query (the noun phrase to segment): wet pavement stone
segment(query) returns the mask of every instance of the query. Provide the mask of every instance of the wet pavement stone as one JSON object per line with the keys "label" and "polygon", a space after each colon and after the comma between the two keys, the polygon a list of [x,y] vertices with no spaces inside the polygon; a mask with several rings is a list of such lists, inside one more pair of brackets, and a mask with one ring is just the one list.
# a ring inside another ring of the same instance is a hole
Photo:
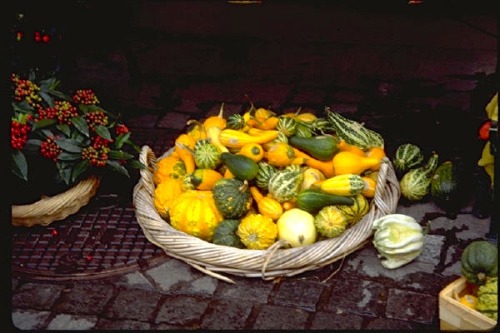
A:
{"label": "wet pavement stone", "polygon": [[152,320],[153,315],[157,305],[160,301],[162,295],[155,291],[148,291],[137,289],[121,290],[105,311],[105,315],[107,318],[118,319],[131,319],[148,322],[148,321]]}
{"label": "wet pavement stone", "polygon": [[252,303],[245,300],[234,300],[230,301],[212,301],[204,314],[200,326],[201,329],[214,330],[240,330],[245,328],[246,322],[252,311]]}
{"label": "wet pavement stone", "polygon": [[288,307],[277,306],[275,305],[262,305],[253,325],[252,328],[256,330],[300,330],[305,329],[308,318],[310,314],[305,310]]}
{"label": "wet pavement stone", "polygon": [[11,302],[13,308],[28,308],[40,310],[50,310],[64,288],[64,286],[51,284],[41,285],[34,283],[27,283],[22,285],[12,297]]}
{"label": "wet pavement stone", "polygon": [[192,297],[182,296],[175,297],[166,297],[160,305],[154,321],[157,323],[164,323],[181,326],[181,327],[188,326],[195,324],[199,325],[201,318],[205,312],[210,302],[209,300],[203,300]]}
{"label": "wet pavement stone", "polygon": [[108,303],[111,299],[113,295],[114,289],[112,284],[102,284],[84,283],[82,284],[75,284],[74,286],[64,289],[60,301],[54,305],[54,309],[56,312],[63,313],[81,314],[92,315],[99,314],[104,311]]}
{"label": "wet pavement stone", "polygon": [[318,302],[325,287],[325,286],[317,282],[309,281],[286,280],[281,282],[277,291],[276,291],[271,299],[271,304],[275,304],[281,306],[290,306],[300,308],[309,311],[315,311]]}

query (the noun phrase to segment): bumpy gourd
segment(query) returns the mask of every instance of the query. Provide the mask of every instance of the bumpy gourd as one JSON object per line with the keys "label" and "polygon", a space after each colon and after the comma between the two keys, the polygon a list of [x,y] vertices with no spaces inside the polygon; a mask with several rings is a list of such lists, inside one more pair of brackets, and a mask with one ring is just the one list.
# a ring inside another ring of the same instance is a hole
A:
{"label": "bumpy gourd", "polygon": [[465,248],[461,256],[461,274],[471,283],[478,285],[485,283],[487,277],[492,277],[498,275],[498,250],[496,246],[486,241],[473,241]]}
{"label": "bumpy gourd", "polygon": [[424,239],[422,227],[413,217],[402,214],[389,214],[373,220],[373,230],[375,230],[373,240],[373,246],[377,249],[381,263],[385,268],[394,269],[404,265],[410,262],[420,255],[423,247],[423,243]]}
{"label": "bumpy gourd", "polygon": [[350,198],[354,199],[353,200],[353,204],[349,205],[339,205],[338,208],[343,212],[346,217],[348,221],[348,226],[352,226],[358,222],[368,213],[369,209],[369,201],[361,194],[359,194]]}
{"label": "bumpy gourd", "polygon": [[248,212],[252,204],[252,197],[249,190],[249,185],[247,181],[242,181],[235,178],[220,178],[214,185],[212,190],[216,206],[226,219],[238,219]]}
{"label": "bumpy gourd", "polygon": [[153,195],[154,201],[154,206],[162,218],[167,219],[169,215],[169,211],[172,205],[172,202],[183,192],[182,185],[182,179],[168,178],[163,181],[156,187]]}
{"label": "bumpy gourd", "polygon": [[303,180],[303,174],[300,170],[300,168],[297,169],[296,166],[289,166],[282,170],[278,170],[269,180],[268,189],[269,193],[278,201],[282,203],[291,199],[295,197],[298,193]]}
{"label": "bumpy gourd", "polygon": [[241,241],[248,249],[263,250],[271,246],[275,241],[278,234],[278,228],[271,218],[260,214],[249,214],[242,218],[237,230],[237,234]]}
{"label": "bumpy gourd", "polygon": [[486,280],[484,285],[479,286],[477,293],[477,310],[481,313],[490,318],[496,321],[498,320],[498,277],[488,277]]}
{"label": "bumpy gourd", "polygon": [[223,219],[223,217],[217,208],[214,201],[212,191],[189,190],[180,194],[173,202],[170,209],[170,222],[173,228],[177,229],[191,235],[207,241],[211,241],[215,230],[218,225]]}
{"label": "bumpy gourd", "polygon": [[236,235],[236,231],[239,225],[240,221],[233,219],[226,219],[221,221],[215,230],[213,237],[213,243],[219,245],[229,246],[239,248],[243,248],[245,247],[238,236]]}
{"label": "bumpy gourd", "polygon": [[186,168],[184,164],[177,155],[172,154],[159,160],[157,163],[153,173],[153,180],[155,185],[157,185],[167,178],[171,178],[180,179],[186,174]]}

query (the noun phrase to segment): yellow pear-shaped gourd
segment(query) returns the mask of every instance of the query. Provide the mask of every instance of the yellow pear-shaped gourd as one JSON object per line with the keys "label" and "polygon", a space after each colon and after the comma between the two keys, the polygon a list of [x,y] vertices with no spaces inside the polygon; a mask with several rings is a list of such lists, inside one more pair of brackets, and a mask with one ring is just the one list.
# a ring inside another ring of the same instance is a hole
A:
{"label": "yellow pear-shaped gourd", "polygon": [[369,169],[376,169],[380,166],[381,162],[380,158],[365,157],[361,156],[349,151],[341,151],[334,155],[332,161],[333,167],[336,175],[347,174],[360,174]]}

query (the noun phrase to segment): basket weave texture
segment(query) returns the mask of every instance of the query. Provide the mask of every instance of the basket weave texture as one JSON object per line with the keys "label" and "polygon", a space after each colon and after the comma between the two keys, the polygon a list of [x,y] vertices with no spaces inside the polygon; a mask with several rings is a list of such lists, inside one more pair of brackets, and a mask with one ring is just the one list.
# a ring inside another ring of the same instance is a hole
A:
{"label": "basket weave texture", "polygon": [[370,209],[363,219],[348,229],[339,237],[323,240],[307,246],[291,248],[284,248],[282,242],[277,242],[265,250],[259,250],[241,249],[213,244],[175,229],[160,216],[154,206],[154,192],[153,171],[157,162],[169,152],[157,159],[151,148],[146,145],[141,148],[139,159],[147,167],[141,170],[139,180],[133,191],[133,200],[136,217],[147,239],[164,250],[166,254],[183,261],[204,273],[231,283],[235,282],[221,273],[247,277],[260,277],[266,281],[276,277],[291,276],[319,268],[332,263],[361,248],[368,242],[373,233],[372,228],[373,221],[378,218],[395,212],[400,195],[400,187],[390,160],[386,156],[380,168],[375,195],[372,200]]}
{"label": "basket weave texture", "polygon": [[75,213],[81,208],[86,205],[96,193],[100,183],[100,179],[96,177],[92,176],[81,181],[71,188],[66,191],[50,197],[44,197],[35,203],[26,205],[13,205],[11,211],[11,220],[13,226],[19,226],[30,227],[38,225],[46,226],[55,221],[61,220]]}

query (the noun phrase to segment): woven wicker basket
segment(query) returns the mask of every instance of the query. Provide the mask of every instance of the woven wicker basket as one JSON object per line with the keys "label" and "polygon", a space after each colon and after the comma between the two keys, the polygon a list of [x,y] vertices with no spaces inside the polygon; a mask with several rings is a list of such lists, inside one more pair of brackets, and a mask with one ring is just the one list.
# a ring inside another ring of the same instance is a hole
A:
{"label": "woven wicker basket", "polygon": [[169,255],[185,262],[204,273],[231,283],[235,282],[220,273],[249,277],[260,277],[265,280],[283,276],[291,276],[319,268],[332,263],[340,259],[364,246],[372,235],[372,222],[379,217],[395,212],[400,195],[399,183],[396,177],[393,167],[388,158],[384,158],[379,174],[375,196],[372,201],[370,210],[361,221],[345,231],[341,236],[320,241],[308,246],[292,248],[283,248],[283,243],[277,242],[265,250],[240,249],[227,246],[216,245],[192,236],[175,229],[159,216],[154,206],[153,196],[154,192],[153,171],[158,160],[164,156],[157,158],[149,146],[143,146],[138,159],[148,167],[141,170],[141,176],[133,191],[133,201],[137,219],[147,239],[164,250]]}
{"label": "woven wicker basket", "polygon": [[55,221],[61,220],[78,211],[81,207],[85,206],[96,193],[100,183],[100,179],[92,176],[81,181],[73,187],[62,193],[49,197],[44,197],[35,203],[27,205],[13,205],[11,210],[12,216],[11,220],[13,226],[21,226],[30,227],[38,225],[46,226]]}

